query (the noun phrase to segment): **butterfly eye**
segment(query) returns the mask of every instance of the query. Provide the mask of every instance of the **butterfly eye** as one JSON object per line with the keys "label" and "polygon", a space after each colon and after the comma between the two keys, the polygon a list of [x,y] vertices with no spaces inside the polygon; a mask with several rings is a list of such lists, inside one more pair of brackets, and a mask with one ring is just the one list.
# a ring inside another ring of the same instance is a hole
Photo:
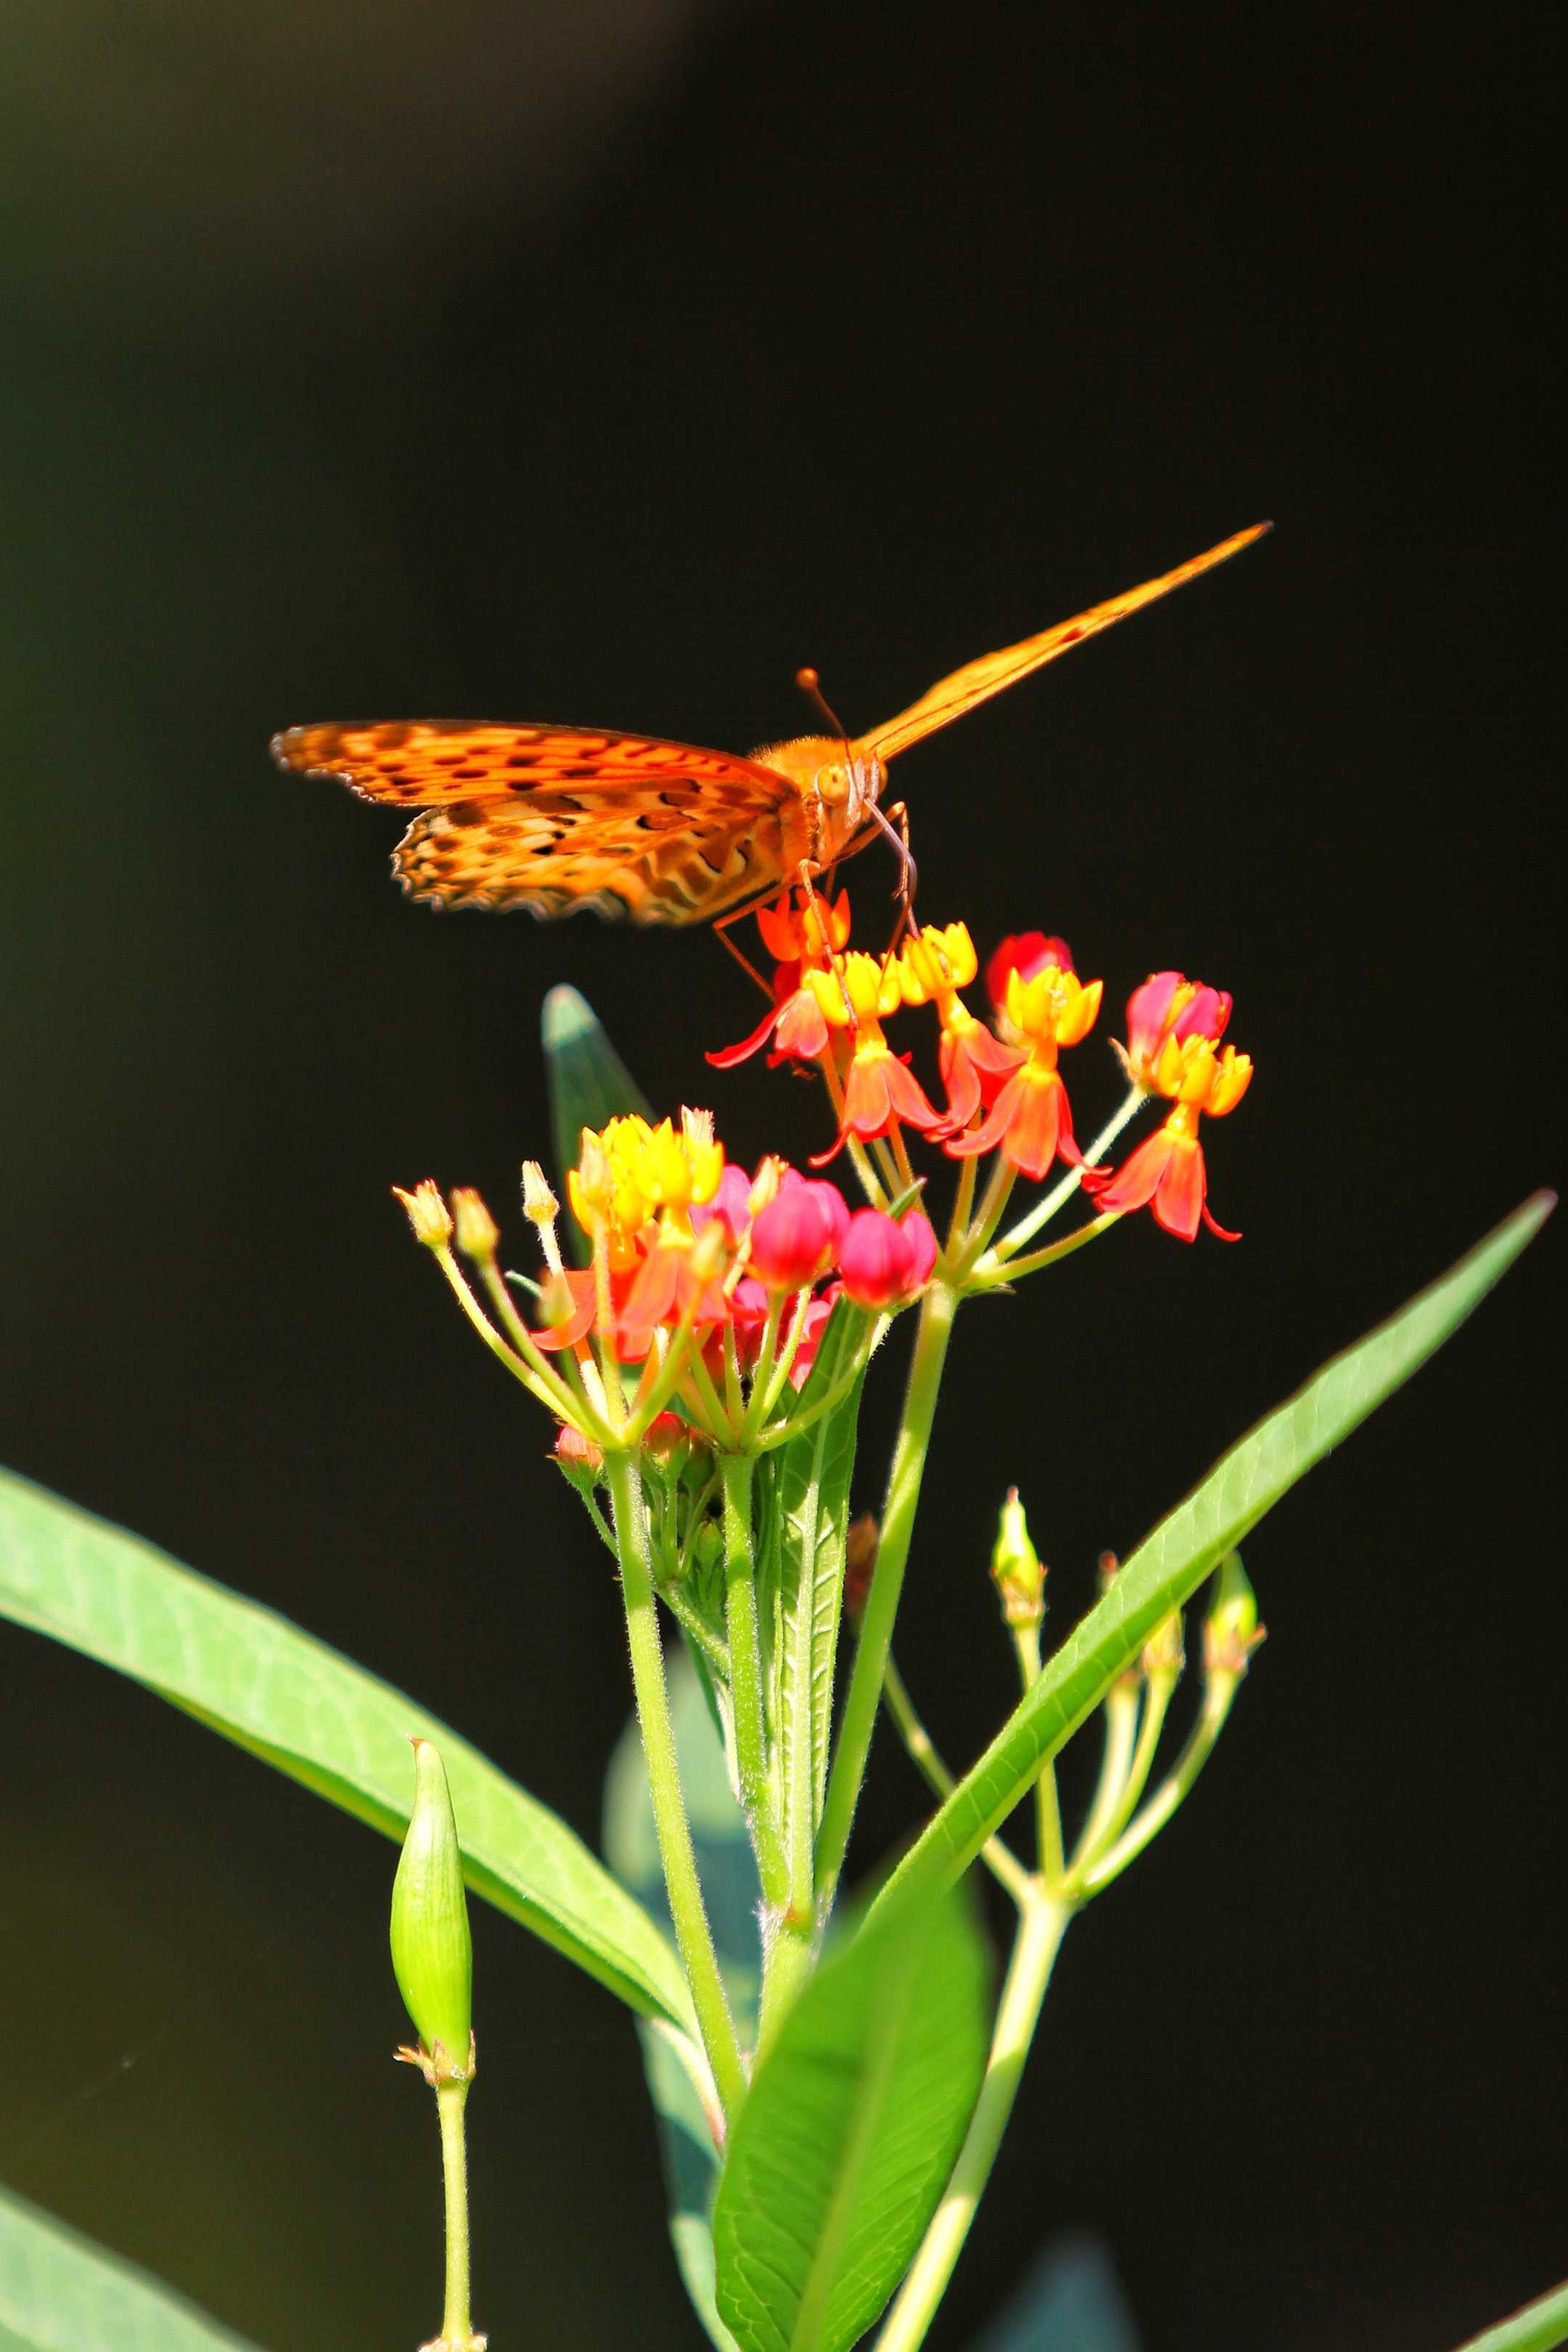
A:
{"label": "butterfly eye", "polygon": [[842,765],[835,763],[818,770],[816,781],[816,788],[822,799],[828,803],[837,803],[845,801],[848,794],[848,779]]}

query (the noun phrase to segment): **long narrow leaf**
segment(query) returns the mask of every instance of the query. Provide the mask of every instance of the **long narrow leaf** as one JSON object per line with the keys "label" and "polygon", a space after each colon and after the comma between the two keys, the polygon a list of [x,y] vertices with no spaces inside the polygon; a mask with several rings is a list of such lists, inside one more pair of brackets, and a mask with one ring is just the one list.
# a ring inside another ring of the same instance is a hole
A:
{"label": "long narrow leaf", "polygon": [[0,2189],[0,2347],[26,2347],[26,2352],[257,2352],[253,2344],[226,2329],[156,2278],[77,2232],[59,2220],[6,2190]]}
{"label": "long narrow leaf", "polygon": [[1323,1367],[1303,1388],[1243,1437],[1128,1559],[1110,1591],[1068,1638],[1002,1730],[939,1811],[878,1898],[880,1906],[925,1881],[939,1885],[958,1876],[1034,1784],[1043,1766],[1085,1721],[1163,1618],[1189,1599],[1224,1555],[1236,1547],[1289,1488],[1436,1352],[1523,1250],[1556,1203],[1553,1194],[1537,1193],[1447,1273],[1387,1321]]}
{"label": "long narrow leaf", "polygon": [[939,2200],[978,2093],[987,2043],[986,1955],[962,1889],[929,1901],[913,1901],[879,1918],[825,1963],[796,2000],[736,2123],[713,2213],[717,2306],[742,2352],[847,2352],[886,2305]]}
{"label": "long narrow leaf", "polygon": [[279,1615],[186,1569],[155,1548],[8,1472],[0,1471],[0,1613],[124,1673],[387,1835],[402,1840],[412,1803],[413,1767],[406,1737],[417,1732],[437,1741],[447,1767],[462,1838],[466,1877],[475,1891],[563,1952],[641,2012],[691,2028],[690,2004],[673,1949],[641,1908],[563,1822],[415,1702]]}
{"label": "long narrow leaf", "polygon": [[1568,2280],[1544,2295],[1466,2342],[1458,2352],[1551,2352],[1568,2342]]}
{"label": "long narrow leaf", "polygon": [[[841,1403],[812,1423],[784,1447],[778,1469],[777,1516],[781,1537],[781,1622],[775,1666],[781,1688],[776,1707],[786,1853],[802,1837],[808,1852],[815,1843],[825,1791],[837,1633],[840,1612],[850,1486],[864,1376]],[[830,1319],[799,1401],[803,1412],[838,1385],[864,1338],[870,1317],[841,1298]]]}

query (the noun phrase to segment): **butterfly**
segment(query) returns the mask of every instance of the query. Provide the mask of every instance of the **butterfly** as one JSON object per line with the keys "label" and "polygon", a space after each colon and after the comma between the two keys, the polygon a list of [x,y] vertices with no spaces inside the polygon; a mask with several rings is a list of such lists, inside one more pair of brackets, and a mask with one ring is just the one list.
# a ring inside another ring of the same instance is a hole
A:
{"label": "butterfly", "polygon": [[[1026,641],[957,669],[896,718],[859,738],[813,736],[760,748],[744,757],[631,733],[456,719],[304,725],[277,734],[271,752],[285,771],[339,780],[362,799],[421,811],[397,846],[392,869],[412,898],[443,907],[522,908],[547,919],[585,908],[649,925],[710,922],[775,893],[802,872],[822,873],[889,828],[879,806],[889,761],[937,730],[1082,642],[1238,552],[1269,528],[1266,522],[1237,533],[1175,569]],[[803,670],[800,682],[813,691],[816,673]]]}

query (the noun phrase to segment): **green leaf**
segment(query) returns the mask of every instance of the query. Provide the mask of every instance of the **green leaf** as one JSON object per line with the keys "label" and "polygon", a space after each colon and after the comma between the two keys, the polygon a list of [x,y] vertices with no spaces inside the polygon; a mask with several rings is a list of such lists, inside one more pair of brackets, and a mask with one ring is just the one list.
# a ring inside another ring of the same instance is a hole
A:
{"label": "green leaf", "polygon": [[758,2074],[736,2124],[713,2215],[718,2308],[743,2352],[844,2352],[877,2317],[908,2265],[945,2186],[980,2086],[987,2045],[987,1960],[965,1891],[954,1888],[934,1900],[916,1900],[889,1908],[831,1954],[803,1990]]}
{"label": "green leaf", "polygon": [[[850,1490],[864,1375],[838,1405],[819,1417],[782,1449],[777,1488],[777,1517],[782,1536],[780,1570],[781,1622],[773,1664],[779,1688],[773,1717],[778,1727],[784,1851],[792,1851],[802,1826],[807,1848],[814,1844],[824,1802]],[[799,1400],[803,1412],[837,1385],[863,1339],[871,1317],[842,1298],[831,1316]]]}
{"label": "green leaf", "polygon": [[426,1736],[441,1749],[461,1831],[466,1881],[479,1894],[563,1951],[638,2011],[694,2028],[687,1989],[673,1949],[640,1908],[563,1822],[412,1700],[282,1618],[179,1564],[157,1549],[8,1472],[0,1471],[0,1613],[124,1673],[398,1842],[410,1820],[415,1778],[409,1736]]}
{"label": "green leaf", "polygon": [[1555,2352],[1555,2348],[1568,2343],[1568,2282],[1563,2283],[1535,2301],[1466,2342],[1458,2352]]}
{"label": "green leaf", "polygon": [[175,2291],[9,2191],[0,2189],[0,2352],[26,2347],[26,2352],[257,2352],[254,2345],[219,2325]]}
{"label": "green leaf", "polygon": [[[626,1068],[590,1005],[576,989],[563,983],[550,989],[542,1003],[541,1022],[556,1164],[563,1188],[567,1170],[577,1165],[582,1129],[602,1129],[612,1117],[634,1114],[651,1118],[648,1104]],[[588,1262],[588,1240],[568,1211],[560,1227],[579,1264]]]}
{"label": "green leaf", "polygon": [[1110,1591],[1067,1639],[988,1748],[947,1799],[883,1890],[882,1904],[917,1885],[948,1884],[961,1873],[1035,1783],[1042,1768],[1087,1719],[1159,1622],[1188,1600],[1224,1556],[1237,1545],[1289,1488],[1436,1352],[1528,1244],[1556,1203],[1553,1194],[1537,1193],[1445,1275],[1384,1323],[1324,1366],[1305,1386],[1240,1440],[1127,1560]]}

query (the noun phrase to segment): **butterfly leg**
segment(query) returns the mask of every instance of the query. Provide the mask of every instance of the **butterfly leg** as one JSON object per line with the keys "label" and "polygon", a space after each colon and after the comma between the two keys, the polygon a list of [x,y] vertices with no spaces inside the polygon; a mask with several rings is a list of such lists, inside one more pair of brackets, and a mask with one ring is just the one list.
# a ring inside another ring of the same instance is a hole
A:
{"label": "butterfly leg", "polygon": [[771,1002],[774,992],[729,935],[730,928],[755,911],[755,904],[749,904],[735,909],[713,921],[712,929],[721,944],[727,950]]}
{"label": "butterfly leg", "polygon": [[[900,802],[888,815],[873,803],[869,814],[892,845],[900,861],[900,879],[895,894],[900,902],[900,911],[881,965],[884,975],[906,932],[914,940],[920,939],[920,929],[912,903],[918,884],[918,868],[909,846],[909,824],[906,805]],[[897,830],[889,817],[899,819]]]}

